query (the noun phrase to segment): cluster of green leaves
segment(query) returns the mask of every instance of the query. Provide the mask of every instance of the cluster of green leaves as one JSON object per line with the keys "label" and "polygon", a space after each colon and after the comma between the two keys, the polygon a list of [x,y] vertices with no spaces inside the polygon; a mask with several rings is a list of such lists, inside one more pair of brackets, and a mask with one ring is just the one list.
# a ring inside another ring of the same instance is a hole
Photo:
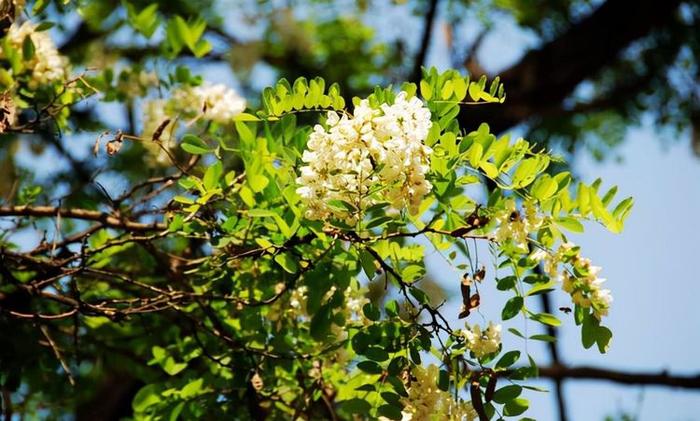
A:
{"label": "cluster of green leaves", "polygon": [[[449,330],[443,345],[436,341],[441,329],[420,323],[436,310],[421,282],[426,272],[423,247],[405,240],[416,232],[425,234],[439,250],[445,250],[457,269],[469,267],[460,261],[471,257],[460,230],[485,238],[498,226],[488,220],[507,210],[509,201],[532,201],[545,221],[532,235],[535,246],[549,248],[567,238],[561,230],[579,232],[589,214],[612,231],[619,231],[632,202],[628,198],[609,211],[616,188],[598,197],[599,181],[572,189],[572,177],[567,171],[552,175],[546,171],[553,158],[521,139],[511,142],[508,136],[496,138],[484,123],[476,131],[464,133],[455,122],[456,112],[440,113],[441,108],[459,102],[461,93],[448,93],[427,104],[435,115],[427,144],[433,148],[430,178],[435,187],[417,216],[386,214],[387,203],[366,209],[362,233],[341,224],[327,225],[306,219],[293,182],[311,125],[299,123],[294,111],[336,109],[346,114],[335,86],[325,95],[323,80],[298,79],[291,86],[285,79],[263,93],[263,111],[235,122],[233,133],[209,132],[199,136],[188,134],[182,138],[181,149],[213,161],[200,176],[192,174],[179,182],[188,195],[174,197],[181,206],[173,215],[168,229],[175,234],[211,236],[214,252],[192,275],[204,295],[221,288],[240,306],[233,312],[224,304],[214,307],[227,325],[236,328],[229,332],[250,356],[260,352],[276,356],[249,366],[242,373],[255,372],[262,380],[263,396],[278,393],[287,402],[303,399],[298,372],[313,370],[306,359],[311,355],[324,362],[321,377],[307,379],[312,385],[333,384],[340,413],[400,418],[408,396],[402,374],[431,355],[450,363],[444,368],[440,388],[458,392],[469,386],[471,367],[487,370],[479,379],[482,396],[490,394],[484,408],[488,415],[518,416],[528,408],[528,401],[519,395],[527,385],[510,384],[490,393],[488,385],[506,377],[512,383],[537,375],[536,362],[528,355],[526,366],[517,366],[522,351],[507,350],[476,359],[458,330]],[[513,292],[499,316],[506,321],[520,314],[543,325],[557,327],[562,323],[556,315],[531,311],[525,299],[557,289],[557,281],[533,272],[536,264],[526,258],[530,252],[507,242],[494,246],[496,267],[509,275],[494,274],[498,290]],[[161,348],[153,348],[158,362],[172,379],[143,389],[134,408],[143,416],[167,410],[182,411],[182,403],[194,399],[178,375],[194,369],[190,364],[167,357]],[[394,298],[367,303],[359,314],[349,313],[347,288],[355,289],[364,282],[386,282],[394,287]],[[603,352],[611,335],[593,316],[576,307],[576,322],[583,325],[583,343],[587,347],[596,341]],[[479,204],[464,193],[465,185],[493,182],[488,203]],[[453,72],[437,74],[431,69],[420,86],[441,86],[459,80]],[[369,98],[371,104],[392,103],[395,93],[390,89],[378,88]],[[288,290],[307,288],[307,301],[300,309],[292,306]],[[223,169],[231,153],[242,161],[241,172]],[[510,333],[529,340],[552,341],[551,335],[535,334],[528,337],[512,327]],[[322,389],[315,389],[311,401],[322,404]],[[213,356],[231,361],[224,350]],[[238,384],[252,381],[249,374],[244,374]],[[415,93],[415,85],[406,84],[404,90]],[[294,362],[279,364],[278,358],[290,358]],[[343,248],[338,237],[351,244]],[[276,405],[275,410],[286,411],[283,405]],[[475,215],[485,222],[474,224]],[[199,312],[196,305],[186,311]],[[247,399],[242,390],[237,398]]]}
{"label": "cluster of green leaves", "polygon": [[319,77],[314,78],[309,81],[304,77],[300,77],[294,81],[292,86],[286,79],[282,79],[273,87],[269,87],[264,89],[262,97],[262,103],[264,112],[260,116],[281,116],[291,112],[305,110],[322,110],[326,109],[339,110],[343,110],[345,106],[345,100],[340,94],[340,90],[337,83],[330,84],[326,93],[325,86],[325,81]]}

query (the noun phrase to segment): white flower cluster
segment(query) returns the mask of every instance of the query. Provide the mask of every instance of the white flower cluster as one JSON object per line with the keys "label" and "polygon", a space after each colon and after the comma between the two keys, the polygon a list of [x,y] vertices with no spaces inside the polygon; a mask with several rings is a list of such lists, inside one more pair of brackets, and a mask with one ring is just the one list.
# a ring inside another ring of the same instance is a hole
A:
{"label": "white flower cluster", "polygon": [[301,312],[305,311],[308,290],[307,286],[304,285],[294,289],[291,294],[289,302],[290,307],[296,312]]}
{"label": "white flower cluster", "polygon": [[405,407],[402,413],[402,421],[446,420],[455,421],[471,421],[479,418],[470,403],[461,400],[457,402],[450,393],[442,390],[437,386],[439,370],[436,365],[432,364],[427,367],[417,366],[411,370],[416,379],[410,385],[408,389],[408,397],[403,399]]}
{"label": "white flower cluster", "polygon": [[[34,47],[34,52],[33,56],[30,60],[23,62],[26,68],[31,69],[32,75],[29,85],[32,89],[42,85],[57,81],[65,80],[67,73],[68,61],[66,57],[60,55],[53,41],[46,31],[36,31],[36,25],[28,21],[19,26],[15,23],[10,28],[7,35],[9,41],[13,48],[17,50],[21,53],[23,43],[26,37],[30,37]],[[4,56],[0,46],[0,57]]]}
{"label": "white flower cluster", "polygon": [[[143,135],[150,138],[156,129],[167,119],[173,120],[178,117],[195,120],[200,119],[224,124],[231,122],[233,118],[245,110],[246,102],[238,93],[222,84],[212,84],[206,83],[200,86],[179,88],[173,91],[169,99],[153,99],[145,102],[142,109],[143,115]],[[173,121],[167,125],[172,128]]]}
{"label": "white flower cluster", "polygon": [[501,244],[511,240],[519,249],[527,249],[527,238],[530,233],[538,229],[542,224],[543,219],[537,214],[537,209],[533,201],[527,200],[523,203],[522,212],[518,211],[514,199],[508,199],[503,210],[493,217],[497,224],[496,230],[494,234],[494,239]]}
{"label": "white flower cluster", "polygon": [[[571,295],[573,303],[584,308],[592,308],[594,316],[600,320],[603,316],[607,316],[613,299],[610,290],[602,288],[605,279],[597,277],[602,268],[592,265],[590,259],[581,257],[579,253],[579,248],[572,243],[568,242],[561,245],[556,253],[549,253],[543,250],[537,250],[530,255],[531,260],[543,261],[545,272],[552,278],[561,277],[563,291]],[[558,269],[561,263],[569,263],[573,269],[573,275],[565,269],[559,276]]]}
{"label": "white flower cluster", "polygon": [[237,115],[244,111],[247,102],[233,90],[222,84],[204,84],[199,86],[180,89],[173,92],[172,99],[175,109],[187,115],[199,116],[201,114],[202,119],[219,123],[229,123]]}
{"label": "white flower cluster", "polygon": [[477,325],[470,327],[468,326],[462,331],[467,343],[467,347],[478,359],[498,351],[501,343],[501,325],[497,325],[490,322],[489,323],[488,327],[482,331],[481,327]]}
{"label": "white flower cluster", "polygon": [[[425,176],[429,170],[431,149],[424,144],[431,126],[430,112],[417,97],[407,99],[406,92],[400,92],[393,105],[384,104],[378,109],[371,108],[368,100],[362,100],[355,109],[353,115],[340,115],[329,111],[327,118],[327,130],[320,125],[315,126],[302,157],[305,164],[297,181],[300,186],[297,191],[306,207],[306,217],[315,220],[340,219],[351,225],[357,222],[362,210],[380,201],[388,201],[395,212],[407,208],[412,213],[416,213],[423,198],[433,187]],[[358,212],[353,212],[329,204],[333,200],[338,200],[351,204]]]}

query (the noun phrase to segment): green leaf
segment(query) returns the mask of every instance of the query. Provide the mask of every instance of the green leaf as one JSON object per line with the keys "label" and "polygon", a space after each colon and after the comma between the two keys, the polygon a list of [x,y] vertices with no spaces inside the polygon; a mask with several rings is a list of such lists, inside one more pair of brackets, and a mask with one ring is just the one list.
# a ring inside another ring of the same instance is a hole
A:
{"label": "green leaf", "polygon": [[318,311],[313,316],[310,323],[309,327],[309,331],[312,337],[317,340],[322,340],[326,338],[330,329],[332,322],[332,314],[330,306],[327,304],[320,307]]}
{"label": "green leaf", "polygon": [[483,146],[479,143],[474,143],[471,147],[468,154],[469,156],[470,165],[474,168],[479,168],[479,164],[483,155]]}
{"label": "green leaf", "polygon": [[161,364],[161,366],[166,373],[171,376],[175,375],[179,373],[187,367],[187,363],[177,363],[172,356],[168,356]]}
{"label": "green leaf", "polygon": [[22,56],[25,61],[29,61],[34,57],[35,51],[35,46],[31,38],[29,35],[24,38],[22,45]]}
{"label": "green leaf", "polygon": [[385,350],[380,347],[370,346],[365,351],[363,354],[368,358],[375,361],[381,362],[385,361],[389,359],[389,354]]}
{"label": "green leaf", "polygon": [[201,39],[195,44],[194,48],[191,49],[195,57],[200,58],[204,56],[211,51],[213,47],[211,43],[209,41],[202,39]]}
{"label": "green leaf", "polygon": [[402,277],[405,282],[409,283],[414,282],[424,276],[426,271],[425,267],[421,264],[417,264],[413,263],[406,266],[401,272]]}
{"label": "green leaf", "polygon": [[403,416],[401,410],[403,408],[387,404],[385,404],[378,407],[377,414],[392,420],[401,420]]}
{"label": "green leaf", "polygon": [[358,368],[363,371],[369,374],[381,374],[383,371],[382,367],[376,362],[374,361],[362,361],[357,364]]}
{"label": "green leaf", "polygon": [[480,168],[484,171],[489,178],[494,179],[499,176],[499,171],[497,166],[490,162],[486,161],[482,161],[480,164]]}
{"label": "green leaf", "polygon": [[550,335],[544,334],[537,334],[529,337],[529,339],[552,343],[557,341],[556,337]]}
{"label": "green leaf", "polygon": [[453,85],[452,81],[448,80],[449,81],[446,81],[441,90],[441,96],[443,100],[449,100],[454,92]]}
{"label": "green leaf", "polygon": [[148,384],[140,389],[134,397],[132,401],[132,407],[135,412],[138,413],[146,411],[149,407],[158,403],[161,401],[160,395],[157,384]]}
{"label": "green leaf", "polygon": [[521,338],[525,339],[525,337],[521,332],[514,328],[508,328],[508,331],[517,336]]}
{"label": "green leaf", "polygon": [[572,232],[579,233],[584,233],[584,226],[576,218],[572,217],[560,217],[555,219],[555,223],[560,227]]}
{"label": "green leaf", "polygon": [[503,414],[507,416],[517,416],[523,413],[528,409],[529,405],[529,401],[524,398],[516,398],[511,400],[506,403],[503,410]]}
{"label": "green leaf", "polygon": [[180,396],[184,399],[188,399],[196,396],[201,394],[204,378],[200,377],[190,382],[182,388],[180,392]]}
{"label": "green leaf", "polygon": [[594,318],[589,314],[584,317],[581,333],[582,335],[582,343],[584,348],[588,349],[593,346],[594,343],[596,343],[597,335],[597,321],[590,319]]}
{"label": "green leaf", "polygon": [[366,229],[370,229],[378,227],[385,224],[386,223],[392,221],[393,219],[392,217],[384,216],[380,216],[369,221],[365,227]]}
{"label": "green leaf", "polygon": [[360,414],[364,415],[368,413],[372,407],[370,403],[363,399],[357,398],[353,398],[345,401],[337,402],[341,410],[351,413]]}
{"label": "green leaf", "polygon": [[547,313],[540,313],[538,314],[531,314],[530,318],[543,324],[555,327],[561,326],[561,321],[555,316],[551,314]]}
{"label": "green leaf", "polygon": [[401,401],[401,397],[397,394],[393,392],[382,392],[381,395],[382,399],[388,403],[388,404],[396,406],[401,406],[400,399]]}
{"label": "green leaf", "polygon": [[374,257],[368,252],[364,249],[359,251],[360,262],[362,267],[369,280],[373,279],[377,271],[377,269]]}
{"label": "green leaf", "polygon": [[140,33],[144,35],[146,38],[150,38],[158,27],[159,21],[157,13],[158,3],[153,3],[146,7],[144,9],[137,13],[133,5],[125,1],[123,3],[126,7],[130,25]]}
{"label": "green leaf", "polygon": [[249,144],[253,144],[255,141],[255,134],[247,124],[244,121],[238,120],[235,123],[235,127],[238,134],[242,141]]}
{"label": "green leaf", "polygon": [[252,191],[257,193],[263,191],[269,183],[269,179],[265,175],[259,174],[252,174],[247,177],[248,183],[252,190]]}
{"label": "green leaf", "polygon": [[520,351],[514,350],[515,351],[510,351],[506,353],[500,358],[496,364],[496,368],[507,368],[513,365],[519,359],[520,355]]}
{"label": "green leaf", "polygon": [[605,353],[608,351],[611,339],[612,339],[612,334],[611,330],[604,326],[600,326],[597,330],[596,338],[596,342],[598,346],[600,353]]}
{"label": "green leaf", "polygon": [[270,210],[264,209],[251,209],[249,210],[248,211],[248,215],[252,217],[274,217],[278,216],[276,213]]}
{"label": "green leaf", "polygon": [[193,154],[198,155],[208,153],[213,151],[203,140],[198,137],[191,134],[186,134],[182,139],[181,148],[187,152]]}
{"label": "green leaf", "polygon": [[467,85],[464,79],[460,76],[457,76],[452,79],[452,85],[456,101],[463,101],[466,95],[467,91]]}
{"label": "green leaf", "polygon": [[429,83],[424,80],[420,80],[420,90],[422,97],[426,100],[430,100],[432,97],[432,89]]}
{"label": "green leaf", "polygon": [[514,276],[506,276],[506,277],[498,279],[497,282],[497,289],[503,291],[509,290],[515,287],[515,286],[517,282],[517,278]]}
{"label": "green leaf", "polygon": [[512,183],[515,188],[522,188],[527,186],[534,180],[538,172],[539,158],[528,158],[523,160],[514,172],[512,178]]}
{"label": "green leaf", "polygon": [[260,118],[248,113],[240,113],[234,117],[234,121],[243,121],[241,122],[250,121],[260,121]]}
{"label": "green leaf", "polygon": [[396,317],[399,313],[399,305],[397,301],[392,299],[388,301],[385,305],[385,309],[388,315],[392,317]]}
{"label": "green leaf", "polygon": [[495,391],[493,398],[494,401],[501,404],[504,404],[518,397],[522,392],[522,387],[518,385],[507,385]]}
{"label": "green leaf", "polygon": [[378,308],[372,303],[366,303],[363,307],[363,313],[366,318],[372,321],[377,321],[381,318],[381,314]]}
{"label": "green leaf", "polygon": [[552,280],[551,281],[544,283],[539,283],[532,287],[526,294],[526,296],[530,296],[539,294],[551,291],[553,289],[556,287],[556,281]]}
{"label": "green leaf", "polygon": [[290,253],[282,253],[277,255],[276,255],[274,259],[283,269],[289,273],[296,273],[298,270],[298,265],[294,257],[292,257]]}
{"label": "green leaf", "polygon": [[202,181],[207,190],[214,189],[218,184],[221,178],[223,171],[223,166],[221,161],[216,161],[213,165],[209,166],[206,171]]}
{"label": "green leaf", "polygon": [[516,316],[520,312],[523,307],[524,303],[523,297],[517,296],[513,297],[507,301],[502,311],[502,320],[508,320]]}
{"label": "green leaf", "polygon": [[473,101],[479,101],[483,92],[482,88],[478,83],[472,82],[470,84],[468,89],[469,95]]}
{"label": "green leaf", "polygon": [[252,191],[249,187],[245,186],[241,186],[240,190],[239,191],[239,195],[243,201],[248,207],[252,207],[255,206],[255,202],[254,195]]}
{"label": "green leaf", "polygon": [[531,188],[531,194],[536,198],[542,201],[546,200],[552,196],[557,192],[558,188],[558,184],[549,174],[544,174],[542,177],[538,178]]}

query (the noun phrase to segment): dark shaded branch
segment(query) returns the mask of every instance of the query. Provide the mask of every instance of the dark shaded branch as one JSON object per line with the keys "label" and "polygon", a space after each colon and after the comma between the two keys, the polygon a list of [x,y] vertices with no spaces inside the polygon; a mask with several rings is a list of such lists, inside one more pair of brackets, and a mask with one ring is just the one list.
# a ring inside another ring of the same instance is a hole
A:
{"label": "dark shaded branch", "polygon": [[634,42],[658,28],[674,24],[674,17],[681,0],[642,0],[631,4],[624,0],[607,0],[596,11],[573,26],[561,36],[526,54],[518,63],[500,74],[508,94],[506,105],[475,107],[459,117],[464,128],[477,127],[480,122],[488,121],[493,132],[501,132],[528,119],[548,112],[561,106],[562,101],[568,97],[580,83],[597,75],[601,70],[615,62],[623,51]]}
{"label": "dark shaded branch", "polygon": [[82,209],[73,209],[59,208],[48,206],[2,206],[0,209],[0,217],[5,216],[47,217],[55,217],[60,214],[61,217],[101,222],[103,226],[113,228],[130,230],[131,231],[145,231],[162,230],[166,228],[165,224],[156,222],[150,223],[143,223],[134,221],[121,217],[98,211]]}
{"label": "dark shaded branch", "polygon": [[[566,401],[563,389],[563,384],[562,379],[554,379],[555,385],[555,394],[557,403],[557,407],[560,421],[567,421],[568,419],[566,408]],[[548,343],[548,349],[553,366],[561,366],[561,362],[558,349],[557,341],[552,341]],[[546,313],[552,313],[551,304],[549,294],[540,294],[542,307],[542,311]],[[547,334],[556,338],[557,336],[557,330],[553,327],[547,324],[546,329]],[[541,273],[541,270],[538,266],[536,271]]]}
{"label": "dark shaded branch", "polygon": [[572,379],[604,380],[621,384],[662,386],[691,389],[700,389],[700,374],[696,375],[671,375],[667,372],[663,371],[656,373],[630,372],[626,372],[587,366],[580,366],[574,367],[562,365],[553,365],[548,367],[539,367],[539,377],[553,379],[553,380]]}
{"label": "dark shaded branch", "polygon": [[425,16],[424,25],[424,30],[411,74],[409,78],[410,82],[418,83],[421,79],[422,75],[421,67],[424,65],[429,47],[434,25],[435,16],[437,11],[437,7],[439,2],[438,0],[429,0],[428,9]]}

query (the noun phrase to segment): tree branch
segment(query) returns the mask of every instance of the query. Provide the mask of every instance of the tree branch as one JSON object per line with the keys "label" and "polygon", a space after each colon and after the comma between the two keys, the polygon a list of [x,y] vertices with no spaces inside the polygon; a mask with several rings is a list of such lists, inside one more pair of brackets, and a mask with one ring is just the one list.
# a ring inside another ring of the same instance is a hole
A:
{"label": "tree branch", "polygon": [[[560,421],[568,421],[566,400],[563,390],[562,379],[555,379],[555,393]],[[560,366],[561,362],[558,348],[557,341],[548,342],[548,349],[553,366]],[[542,307],[542,311],[546,313],[552,313],[551,304],[549,294],[545,293],[546,294],[540,294]],[[547,334],[554,337],[558,337],[557,331],[554,327],[547,325],[546,330]],[[537,265],[536,269],[536,273],[541,274],[542,272],[541,268]]]}
{"label": "tree branch", "polygon": [[670,375],[667,371],[663,371],[656,373],[626,372],[587,366],[567,366],[559,364],[546,367],[539,367],[539,377],[555,380],[574,379],[605,380],[621,384],[638,385],[666,386],[670,387],[692,389],[700,389],[700,374],[696,375]]}
{"label": "tree branch", "polygon": [[488,121],[493,132],[501,132],[528,119],[560,107],[563,100],[569,96],[580,83],[595,76],[603,69],[616,61],[621,53],[633,42],[649,34],[652,30],[673,24],[680,0],[641,0],[632,4],[624,0],[607,0],[594,12],[574,25],[561,36],[528,53],[516,64],[501,73],[501,78],[508,92],[508,98],[503,106],[492,106],[476,107],[460,116],[461,127],[477,127],[480,122]]}
{"label": "tree branch", "polygon": [[422,66],[424,65],[432,34],[436,12],[437,12],[438,0],[430,0],[425,17],[424,30],[418,51],[415,60],[413,69],[409,78],[410,82],[418,83],[422,76]]}
{"label": "tree branch", "polygon": [[98,211],[82,209],[69,209],[46,206],[25,206],[4,206],[0,207],[0,217],[4,216],[45,217],[55,217],[58,215],[65,218],[69,218],[102,222],[103,226],[112,228],[123,229],[133,231],[147,231],[162,230],[166,228],[165,223],[143,223],[134,221],[121,217]]}

